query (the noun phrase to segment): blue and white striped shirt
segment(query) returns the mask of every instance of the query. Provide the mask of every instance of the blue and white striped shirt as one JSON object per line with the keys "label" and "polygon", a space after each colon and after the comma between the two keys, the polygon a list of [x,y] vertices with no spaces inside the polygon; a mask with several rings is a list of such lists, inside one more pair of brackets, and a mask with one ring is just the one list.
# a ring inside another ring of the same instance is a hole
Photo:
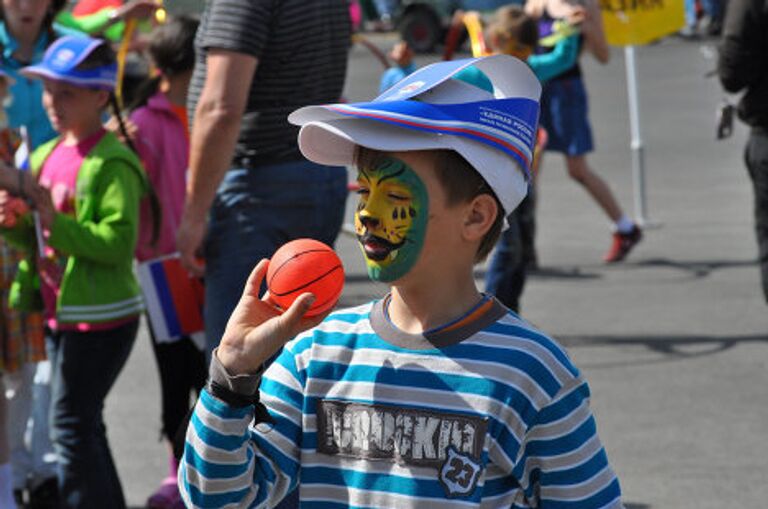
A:
{"label": "blue and white striped shirt", "polygon": [[302,506],[314,508],[499,508],[621,508],[620,487],[597,435],[587,385],[560,346],[497,303],[480,319],[429,337],[407,334],[395,328],[387,319],[380,301],[331,314],[322,324],[289,342],[261,379],[261,399],[275,420],[274,426],[252,425],[252,408],[233,408],[203,391],[191,421],[179,477],[182,496],[189,507],[272,507],[299,483]]}

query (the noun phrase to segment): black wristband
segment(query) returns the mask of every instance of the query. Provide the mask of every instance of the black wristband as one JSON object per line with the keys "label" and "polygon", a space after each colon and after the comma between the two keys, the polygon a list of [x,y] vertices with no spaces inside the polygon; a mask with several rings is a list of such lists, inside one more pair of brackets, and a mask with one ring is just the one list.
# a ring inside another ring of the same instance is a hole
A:
{"label": "black wristband", "polygon": [[210,394],[223,401],[230,406],[238,408],[254,405],[259,403],[259,391],[252,395],[246,395],[237,393],[231,390],[227,387],[213,380],[209,379],[206,388]]}
{"label": "black wristband", "polygon": [[260,402],[258,390],[252,395],[245,395],[234,392],[213,380],[209,379],[206,386],[206,390],[213,396],[230,406],[236,408],[243,408],[249,406],[254,406],[254,421],[256,424],[261,423],[269,423],[274,425],[275,422],[264,405]]}

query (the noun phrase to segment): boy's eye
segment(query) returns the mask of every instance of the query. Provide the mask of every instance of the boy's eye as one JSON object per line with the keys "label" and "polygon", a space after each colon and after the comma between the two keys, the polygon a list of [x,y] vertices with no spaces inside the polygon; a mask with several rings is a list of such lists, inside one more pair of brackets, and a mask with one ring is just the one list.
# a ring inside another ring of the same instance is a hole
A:
{"label": "boy's eye", "polygon": [[405,201],[409,200],[409,196],[397,193],[388,193],[388,197],[393,200],[398,201]]}
{"label": "boy's eye", "polygon": [[356,190],[356,194],[361,195],[368,195],[370,191],[366,188],[364,187],[360,187]]}

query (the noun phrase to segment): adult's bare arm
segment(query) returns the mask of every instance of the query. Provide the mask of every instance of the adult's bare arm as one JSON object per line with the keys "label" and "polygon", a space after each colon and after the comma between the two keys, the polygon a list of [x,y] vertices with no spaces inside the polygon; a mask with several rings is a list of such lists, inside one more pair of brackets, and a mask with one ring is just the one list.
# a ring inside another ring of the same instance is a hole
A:
{"label": "adult's bare arm", "polygon": [[216,190],[231,162],[254,73],[258,63],[257,58],[246,54],[224,50],[210,49],[207,54],[207,76],[195,112],[191,137],[190,158],[185,205],[177,236],[177,245],[183,265],[192,273],[199,276],[204,273],[204,264],[197,257],[205,235],[207,214],[215,196]]}
{"label": "adult's bare arm", "polygon": [[610,49],[606,37],[604,29],[601,11],[596,1],[592,0],[586,2],[585,9],[586,7],[585,18],[582,24],[582,33],[584,34],[586,47],[599,62],[606,65],[610,59]]}

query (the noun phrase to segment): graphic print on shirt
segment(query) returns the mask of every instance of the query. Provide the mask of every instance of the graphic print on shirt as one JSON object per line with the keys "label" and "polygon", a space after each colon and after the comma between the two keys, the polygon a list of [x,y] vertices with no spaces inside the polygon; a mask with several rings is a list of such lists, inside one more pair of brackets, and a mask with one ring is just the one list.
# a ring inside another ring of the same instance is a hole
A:
{"label": "graphic print on shirt", "polygon": [[372,460],[388,460],[401,464],[435,468],[448,498],[469,496],[476,486],[483,468],[480,461],[486,436],[487,420],[478,416],[440,412],[429,409],[414,409],[383,405],[372,405],[333,400],[321,400],[317,406],[318,450],[322,454]]}
{"label": "graphic print on shirt", "polygon": [[447,494],[450,498],[465,496],[469,495],[474,489],[480,476],[482,469],[482,464],[468,455],[460,453],[454,447],[449,446],[447,450],[448,455],[440,470],[439,480]]}

